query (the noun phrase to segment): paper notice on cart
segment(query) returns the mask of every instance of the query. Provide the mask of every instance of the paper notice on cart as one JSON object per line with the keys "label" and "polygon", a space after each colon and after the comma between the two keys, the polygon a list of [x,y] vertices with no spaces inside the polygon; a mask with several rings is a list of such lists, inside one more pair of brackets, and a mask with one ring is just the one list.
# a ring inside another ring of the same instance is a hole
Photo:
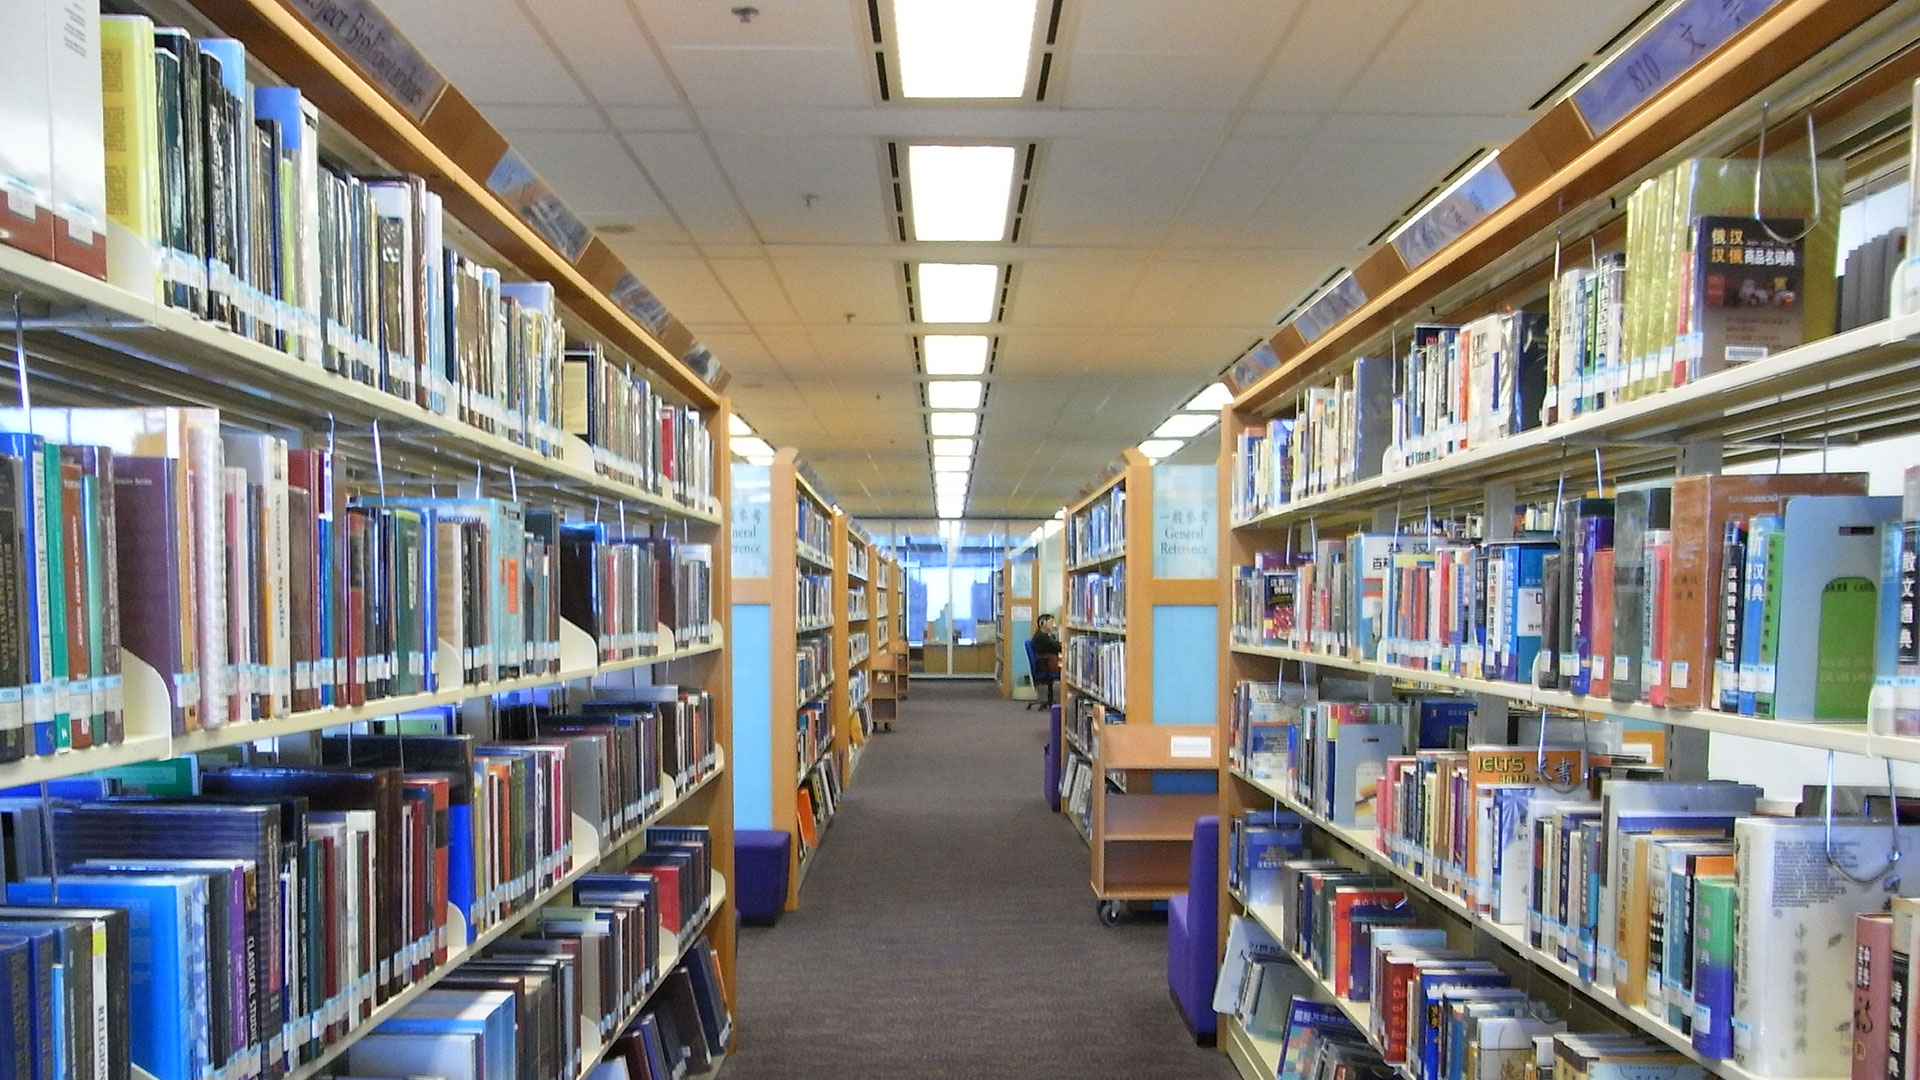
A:
{"label": "paper notice on cart", "polygon": [[1179,759],[1209,759],[1213,757],[1213,736],[1201,736],[1175,736],[1170,739],[1170,756]]}

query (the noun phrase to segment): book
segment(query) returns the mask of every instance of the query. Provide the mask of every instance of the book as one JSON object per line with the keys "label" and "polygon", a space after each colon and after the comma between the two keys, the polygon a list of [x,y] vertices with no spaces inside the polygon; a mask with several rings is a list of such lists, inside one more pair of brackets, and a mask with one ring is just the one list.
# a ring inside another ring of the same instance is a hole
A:
{"label": "book", "polygon": [[47,35],[43,38],[48,52],[50,136],[52,141],[50,202],[55,220],[52,257],[62,264],[99,279],[108,277],[106,163],[102,86],[101,18],[97,5],[83,0],[47,0]]}
{"label": "book", "polygon": [[[1850,1076],[1858,1080],[1880,1080],[1889,1075],[1904,1075],[1906,1016],[1895,1017],[1890,1010],[1892,971],[1893,915],[1875,912],[1856,916],[1854,942],[1852,1029]],[[1702,1042],[1696,1004],[1695,1044]],[[1696,1003],[1698,998],[1699,977],[1696,973]]]}

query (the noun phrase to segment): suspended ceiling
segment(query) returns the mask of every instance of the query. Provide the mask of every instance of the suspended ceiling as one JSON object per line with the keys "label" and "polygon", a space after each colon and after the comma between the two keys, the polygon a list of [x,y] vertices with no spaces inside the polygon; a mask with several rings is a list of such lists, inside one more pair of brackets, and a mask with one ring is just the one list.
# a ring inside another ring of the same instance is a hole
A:
{"label": "suspended ceiling", "polygon": [[[882,100],[868,0],[382,0],[382,7],[731,371],[734,408],[774,446],[796,446],[847,510],[864,517],[931,515],[933,500],[914,334],[980,330],[910,323],[902,267],[917,260],[1011,264],[1010,298],[999,321],[968,516],[1045,517],[1268,332],[1276,321],[1474,154],[1523,131],[1540,99],[1644,12],[1645,0],[1063,0],[1044,100],[964,104]],[[1017,243],[929,244],[900,241],[891,196],[888,144],[931,141],[1034,143],[1034,176]],[[751,3],[759,13],[744,23],[731,9]]]}

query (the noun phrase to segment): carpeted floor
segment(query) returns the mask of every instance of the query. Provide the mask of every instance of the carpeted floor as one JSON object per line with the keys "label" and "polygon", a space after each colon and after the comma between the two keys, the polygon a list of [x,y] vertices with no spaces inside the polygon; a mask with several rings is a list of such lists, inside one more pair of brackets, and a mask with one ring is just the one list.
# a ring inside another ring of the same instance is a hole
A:
{"label": "carpeted floor", "polygon": [[739,1043],[724,1069],[725,1080],[1077,1080],[1083,1078],[1230,1078],[1236,1074],[1223,1055],[1194,1045],[1166,992],[1164,917],[1146,916],[1111,929],[1099,926],[1089,882],[1088,850],[1065,819],[1048,811],[1041,794],[1044,713],[1001,699],[991,683],[915,683],[894,732],[874,740],[805,880],[801,908],[770,929],[743,928],[739,964]]}

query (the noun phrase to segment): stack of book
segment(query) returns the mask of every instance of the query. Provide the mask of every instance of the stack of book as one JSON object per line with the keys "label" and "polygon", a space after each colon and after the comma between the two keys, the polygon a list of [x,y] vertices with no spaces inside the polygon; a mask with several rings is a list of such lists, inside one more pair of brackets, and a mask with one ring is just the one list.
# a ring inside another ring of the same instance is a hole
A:
{"label": "stack of book", "polygon": [[1123,560],[1115,563],[1103,573],[1095,571],[1075,575],[1069,579],[1068,620],[1078,625],[1103,629],[1125,630],[1126,624],[1126,564]]}
{"label": "stack of book", "polygon": [[1067,563],[1073,565],[1122,553],[1126,542],[1126,492],[1123,485],[1116,484],[1106,493],[1071,518],[1068,531]]}
{"label": "stack of book", "polygon": [[[1665,391],[1829,334],[1836,323],[1834,277],[1804,268],[1835,266],[1842,166],[1837,162],[1767,165],[1762,182],[1766,220],[1753,219],[1757,165],[1750,159],[1688,159],[1641,185],[1628,199],[1626,251],[1600,254],[1596,264],[1561,267],[1549,290],[1547,312],[1520,310],[1488,315],[1463,325],[1421,324],[1397,357],[1359,357],[1329,385],[1304,389],[1288,416],[1240,432],[1236,451],[1232,514],[1237,521],[1369,478],[1497,443],[1513,435]],[[1860,295],[1849,326],[1884,310],[1886,271],[1870,276],[1862,265]]]}
{"label": "stack of book", "polygon": [[797,502],[797,538],[802,547],[809,547],[825,561],[831,563],[832,514],[803,495]]}
{"label": "stack of book", "polygon": [[796,576],[796,601],[795,616],[797,625],[804,631],[810,629],[822,629],[830,625],[834,617],[832,575],[824,573],[803,571]]}
{"label": "stack of book", "polygon": [[21,689],[12,707],[0,706],[0,760],[120,742],[129,710],[159,716],[175,734],[559,670],[561,625],[571,623],[602,641],[601,660],[651,654],[663,622],[691,643],[712,635],[710,546],[609,537],[601,526],[562,527],[554,512],[489,498],[348,498],[331,449],[297,449],[275,436],[220,434],[221,414],[208,408],[0,410],[0,502],[11,525],[0,548],[6,579],[28,584],[1,597],[14,647],[2,648],[6,685]]}
{"label": "stack of book", "polygon": [[1063,668],[1066,678],[1077,687],[1095,694],[1114,707],[1122,709],[1126,706],[1126,644],[1123,640],[1098,639],[1083,635],[1071,635],[1065,643]]}
{"label": "stack of book", "polygon": [[605,1059],[588,1074],[589,1080],[669,1080],[697,1076],[713,1068],[731,1038],[733,1024],[711,946],[703,940],[696,943],[684,962],[662,985],[641,1015],[614,1041]]}
{"label": "stack of book", "polygon": [[800,638],[796,643],[796,700],[803,704],[813,701],[823,695],[832,681],[833,667],[830,636],[820,635]]}
{"label": "stack of book", "polygon": [[1232,816],[1229,821],[1229,842],[1226,877],[1229,891],[1247,904],[1264,904],[1277,902],[1280,868],[1287,860],[1302,857],[1306,846],[1305,822],[1296,815],[1283,811],[1252,811]]}
{"label": "stack of book", "polygon": [[696,510],[710,511],[716,503],[712,472],[714,458],[711,436],[699,411],[665,400],[631,363],[609,354],[597,341],[569,341],[562,361],[560,398],[563,430],[589,444],[596,473],[627,483]]}
{"label": "stack of book", "polygon": [[[837,758],[823,750],[817,767],[805,773],[801,778],[796,795],[796,819],[799,830],[799,857],[804,862],[817,848],[825,829],[837,811],[842,790]],[[827,740],[830,746],[831,738],[829,733]]]}

